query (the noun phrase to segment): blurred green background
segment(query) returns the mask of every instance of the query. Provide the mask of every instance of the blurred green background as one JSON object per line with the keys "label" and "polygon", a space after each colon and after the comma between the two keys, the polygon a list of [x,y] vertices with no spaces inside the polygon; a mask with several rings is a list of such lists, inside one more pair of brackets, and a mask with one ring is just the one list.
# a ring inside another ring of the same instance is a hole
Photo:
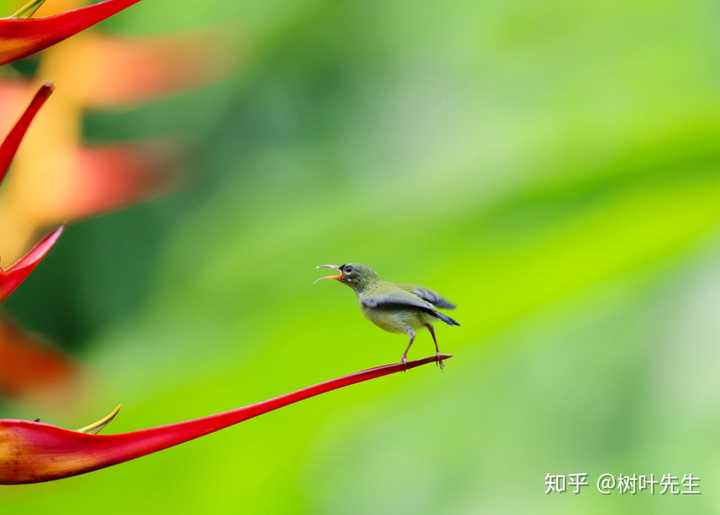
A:
{"label": "blurred green background", "polygon": [[[167,34],[204,26],[232,32],[242,64],[224,81],[135,110],[87,114],[84,125],[88,142],[162,134],[181,138],[194,150],[184,166],[189,179],[181,190],[159,200],[72,226],[51,255],[7,305],[13,316],[52,339],[83,363],[92,378],[81,402],[47,415],[30,404],[0,403],[0,416],[50,419],[68,427],[82,426],[121,402],[126,407],[109,431],[118,432],[195,417],[259,400],[338,375],[398,359],[406,343],[403,337],[381,332],[363,319],[349,290],[333,283],[312,286],[318,262],[367,261],[386,278],[430,285],[457,303],[462,328],[439,327],[440,348],[455,355],[444,372],[427,367],[314,399],[174,449],[96,473],[49,484],[0,488],[0,508],[7,514],[237,513],[242,514],[435,514],[720,513],[719,387],[720,273],[720,9],[714,1],[551,2],[381,2],[148,0],[102,25],[103,31],[129,35]],[[603,473],[693,473],[701,478],[702,496],[598,495],[591,482]],[[580,495],[544,495],[546,473],[589,472],[591,485]],[[411,356],[431,354],[431,340],[422,334]]]}

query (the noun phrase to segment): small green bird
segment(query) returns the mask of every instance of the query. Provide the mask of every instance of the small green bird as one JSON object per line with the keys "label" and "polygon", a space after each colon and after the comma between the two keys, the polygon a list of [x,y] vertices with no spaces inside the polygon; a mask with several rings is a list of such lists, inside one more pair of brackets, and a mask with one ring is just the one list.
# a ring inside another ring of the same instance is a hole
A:
{"label": "small green bird", "polygon": [[[340,273],[319,278],[316,282],[322,280],[336,280],[351,287],[356,292],[363,314],[375,324],[386,331],[407,334],[410,340],[401,359],[404,365],[407,361],[407,356],[416,336],[415,330],[423,327],[427,328],[433,339],[437,354],[440,353],[435,332],[432,324],[439,319],[449,325],[460,326],[458,322],[440,312],[435,308],[454,309],[455,306],[436,293],[429,289],[413,285],[402,285],[382,280],[368,265],[348,263],[341,265],[320,265],[316,268],[327,268],[335,270]],[[442,361],[437,362],[442,368]]]}

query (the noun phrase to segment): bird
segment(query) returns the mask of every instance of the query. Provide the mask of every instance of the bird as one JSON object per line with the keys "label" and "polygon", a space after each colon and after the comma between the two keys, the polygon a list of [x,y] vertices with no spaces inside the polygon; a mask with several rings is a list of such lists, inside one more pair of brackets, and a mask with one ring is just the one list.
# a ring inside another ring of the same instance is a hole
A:
{"label": "bird", "polygon": [[[347,263],[340,265],[329,264],[316,266],[320,269],[334,269],[336,274],[320,277],[315,282],[326,280],[336,280],[350,287],[356,293],[362,311],[366,318],[382,329],[395,333],[404,333],[410,338],[400,362],[406,365],[408,355],[416,336],[416,330],[424,328],[431,334],[437,355],[441,355],[433,324],[439,320],[451,326],[460,326],[459,322],[437,310],[439,309],[454,309],[455,305],[430,289],[414,285],[395,283],[383,280],[367,264]],[[438,365],[443,368],[442,360],[438,360]]]}

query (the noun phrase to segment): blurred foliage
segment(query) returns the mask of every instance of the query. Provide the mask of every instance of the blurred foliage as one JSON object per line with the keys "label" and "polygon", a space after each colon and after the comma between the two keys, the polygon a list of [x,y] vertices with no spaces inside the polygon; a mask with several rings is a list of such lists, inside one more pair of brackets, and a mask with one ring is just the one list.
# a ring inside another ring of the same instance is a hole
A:
{"label": "blurred foliage", "polygon": [[[27,325],[46,333],[84,362],[94,376],[81,404],[51,414],[59,422],[77,427],[121,400],[127,407],[110,430],[120,431],[192,417],[250,402],[351,370],[398,359],[405,340],[376,330],[361,317],[350,292],[336,285],[311,286],[316,263],[349,260],[371,263],[384,277],[433,286],[457,303],[462,328],[439,328],[441,349],[457,354],[443,374],[428,370],[367,385],[285,410],[193,444],[98,473],[52,484],[0,490],[3,508],[15,513],[280,513],[658,513],[717,512],[720,455],[715,446],[720,400],[717,375],[718,229],[720,222],[720,128],[718,9],[715,2],[454,2],[237,2],[152,0],[104,24],[105,30],[144,34],[210,26],[236,33],[243,64],[224,82],[131,112],[87,114],[86,133],[90,140],[158,133],[182,135],[193,152],[186,164],[187,185],[168,198],[72,227],[52,255],[9,303],[9,310]],[[603,497],[589,488],[581,496],[543,496],[545,472],[693,473],[702,477],[702,497]],[[34,406],[5,406],[2,415],[35,418]],[[415,357],[432,351],[425,336],[413,347]]]}

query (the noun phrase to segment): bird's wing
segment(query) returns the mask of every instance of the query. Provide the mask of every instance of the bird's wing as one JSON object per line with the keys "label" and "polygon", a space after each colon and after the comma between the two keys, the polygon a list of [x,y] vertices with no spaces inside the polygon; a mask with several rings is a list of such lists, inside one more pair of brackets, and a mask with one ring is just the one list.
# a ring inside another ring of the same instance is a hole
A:
{"label": "bird's wing", "polygon": [[367,308],[382,309],[417,309],[445,322],[446,324],[459,326],[460,324],[455,320],[437,311],[434,305],[414,294],[397,286],[392,285],[376,289],[370,293],[361,295],[360,299],[363,306]]}
{"label": "bird's wing", "polygon": [[450,309],[455,309],[456,306],[436,292],[427,288],[421,287],[421,286],[405,284],[399,286],[409,292],[439,308]]}
{"label": "bird's wing", "polygon": [[361,302],[363,306],[371,308],[413,307],[425,311],[434,311],[434,306],[416,295],[410,292],[400,288],[394,288],[390,289],[385,289],[377,290],[361,296]]}

